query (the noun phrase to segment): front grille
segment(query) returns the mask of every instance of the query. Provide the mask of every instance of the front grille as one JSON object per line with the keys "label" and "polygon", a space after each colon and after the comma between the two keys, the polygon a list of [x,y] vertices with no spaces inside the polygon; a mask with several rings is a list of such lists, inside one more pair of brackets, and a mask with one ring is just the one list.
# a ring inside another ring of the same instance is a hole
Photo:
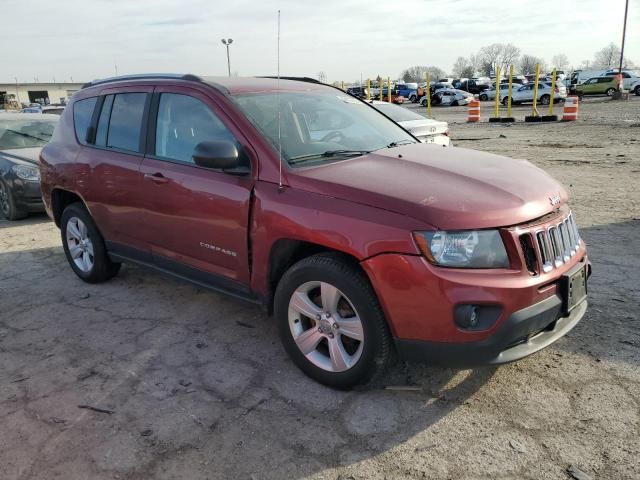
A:
{"label": "front grille", "polygon": [[553,222],[549,225],[545,226],[542,230],[535,232],[543,272],[548,272],[555,268],[559,267],[570,260],[578,251],[580,244],[580,238],[573,214],[569,213],[567,217],[558,222]]}
{"label": "front grille", "polygon": [[526,267],[530,274],[535,275],[537,272],[537,268],[536,255],[532,240],[531,239],[531,235],[529,233],[520,235],[520,245],[522,249],[524,256]]}

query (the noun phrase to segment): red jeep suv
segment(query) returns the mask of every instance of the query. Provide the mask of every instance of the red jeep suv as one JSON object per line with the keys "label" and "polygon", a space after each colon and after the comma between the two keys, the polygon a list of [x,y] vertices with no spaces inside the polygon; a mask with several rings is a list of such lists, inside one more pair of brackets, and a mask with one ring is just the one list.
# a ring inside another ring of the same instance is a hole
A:
{"label": "red jeep suv", "polygon": [[46,210],[60,228],[64,250],[73,271],[85,282],[104,282],[118,273],[122,261],[133,262],[263,305],[273,314],[288,354],[305,373],[322,383],[341,389],[367,382],[384,369],[395,351],[400,358],[466,366],[514,361],[546,347],[572,329],[585,313],[589,263],[562,185],[530,163],[476,151],[423,144],[377,109],[335,88],[307,79],[241,78],[202,78],[191,75],[137,75],[90,82],[74,95],[51,140],[41,152],[41,184]]}

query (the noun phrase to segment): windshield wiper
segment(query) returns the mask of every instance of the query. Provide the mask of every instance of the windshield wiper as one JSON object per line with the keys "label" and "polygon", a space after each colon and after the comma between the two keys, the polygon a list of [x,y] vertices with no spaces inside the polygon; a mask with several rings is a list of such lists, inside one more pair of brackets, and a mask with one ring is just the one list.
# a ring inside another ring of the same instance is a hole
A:
{"label": "windshield wiper", "polygon": [[347,157],[364,155],[370,153],[370,151],[364,150],[348,150],[343,149],[339,150],[331,150],[320,153],[316,153],[297,156],[291,157],[288,162],[293,165],[293,164],[302,163],[309,160],[320,158],[326,158],[336,156],[347,156]]}
{"label": "windshield wiper", "polygon": [[32,138],[42,141],[47,142],[50,140],[33,135],[29,134],[15,130],[11,129],[6,129],[5,131],[20,135],[25,137]]}
{"label": "windshield wiper", "polygon": [[396,147],[402,145],[415,143],[417,143],[411,140],[402,140],[400,141],[396,141],[392,142],[385,147],[387,148],[391,148]]}

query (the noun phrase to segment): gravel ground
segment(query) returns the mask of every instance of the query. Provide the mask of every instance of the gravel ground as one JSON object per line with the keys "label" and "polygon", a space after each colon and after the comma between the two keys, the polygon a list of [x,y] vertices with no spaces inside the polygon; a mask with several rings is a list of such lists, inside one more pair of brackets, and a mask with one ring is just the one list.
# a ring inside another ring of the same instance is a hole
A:
{"label": "gravel ground", "polygon": [[[531,160],[561,180],[571,190],[573,208],[594,264],[588,314],[568,336],[533,357],[502,367],[458,371],[418,365],[398,365],[384,379],[384,385],[417,385],[419,391],[391,391],[380,388],[350,392],[335,392],[310,381],[287,360],[271,321],[256,307],[130,265],[117,277],[104,285],[86,285],[75,277],[65,261],[57,228],[41,215],[16,223],[0,222],[0,479],[273,479],[296,478],[331,479],[564,479],[572,468],[575,478],[640,479],[640,304],[640,193],[640,97],[627,102],[585,101],[579,122],[562,124],[468,125],[464,108],[434,109],[435,117],[449,121],[455,144]],[[513,113],[520,121],[529,109],[520,106]],[[483,114],[491,111],[490,103],[483,103]]]}

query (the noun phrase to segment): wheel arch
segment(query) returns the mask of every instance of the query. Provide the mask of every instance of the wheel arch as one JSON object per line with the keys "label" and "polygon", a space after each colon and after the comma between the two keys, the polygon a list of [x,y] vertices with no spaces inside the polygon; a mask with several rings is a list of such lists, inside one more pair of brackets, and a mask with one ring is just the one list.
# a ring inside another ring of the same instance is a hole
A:
{"label": "wheel arch", "polygon": [[360,270],[369,281],[368,276],[360,264],[357,258],[346,252],[320,244],[291,238],[282,238],[275,241],[272,246],[269,255],[267,279],[269,288],[266,305],[269,313],[273,312],[273,303],[275,291],[280,280],[286,271],[296,263],[305,258],[322,253],[332,254],[339,258],[346,263],[354,266]]}
{"label": "wheel arch", "polygon": [[60,221],[64,210],[68,205],[79,202],[86,206],[84,200],[77,193],[61,188],[53,188],[51,195],[51,207],[54,221],[56,226],[60,227]]}

